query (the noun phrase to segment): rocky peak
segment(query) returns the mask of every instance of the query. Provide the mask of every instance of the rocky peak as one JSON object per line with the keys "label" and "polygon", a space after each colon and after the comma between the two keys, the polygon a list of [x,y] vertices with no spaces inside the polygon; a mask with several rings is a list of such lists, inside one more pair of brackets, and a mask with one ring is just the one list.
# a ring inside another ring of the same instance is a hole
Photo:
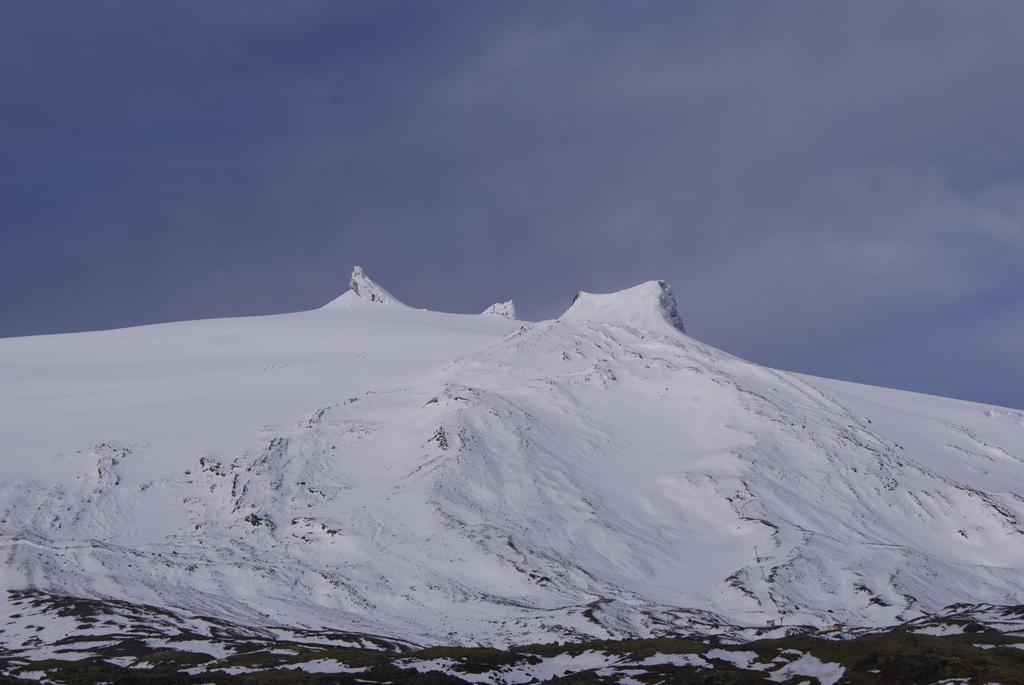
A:
{"label": "rocky peak", "polygon": [[570,307],[559,319],[569,321],[590,321],[617,324],[639,329],[656,330],[667,325],[685,333],[684,324],[678,313],[678,308],[670,286],[662,280],[646,282],[631,288],[608,294],[598,294],[582,292],[577,293]]}
{"label": "rocky peak", "polygon": [[516,320],[517,317],[515,303],[511,300],[493,304],[486,308],[481,314],[485,314],[498,316],[512,320]]}
{"label": "rocky peak", "polygon": [[371,303],[380,305],[404,307],[405,305],[369,277],[360,266],[355,266],[352,272],[349,283],[349,290],[327,304],[326,307],[350,306],[360,303]]}

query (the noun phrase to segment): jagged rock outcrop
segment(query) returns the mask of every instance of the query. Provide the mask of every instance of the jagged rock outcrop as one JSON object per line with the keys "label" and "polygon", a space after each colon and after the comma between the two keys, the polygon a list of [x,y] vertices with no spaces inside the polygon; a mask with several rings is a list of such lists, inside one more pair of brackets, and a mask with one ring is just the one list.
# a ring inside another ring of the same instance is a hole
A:
{"label": "jagged rock outcrop", "polygon": [[481,314],[485,314],[499,316],[512,320],[516,320],[517,317],[515,303],[511,300],[493,304],[486,308]]}
{"label": "jagged rock outcrop", "polygon": [[376,282],[369,278],[360,266],[355,266],[351,275],[349,285],[349,290],[328,303],[325,307],[347,307],[367,303],[389,306],[405,307],[405,305]]}

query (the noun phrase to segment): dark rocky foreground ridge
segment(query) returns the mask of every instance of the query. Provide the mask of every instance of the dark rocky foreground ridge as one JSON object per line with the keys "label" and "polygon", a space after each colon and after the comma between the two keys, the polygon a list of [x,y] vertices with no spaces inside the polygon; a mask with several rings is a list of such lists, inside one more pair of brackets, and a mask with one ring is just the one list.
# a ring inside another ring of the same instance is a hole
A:
{"label": "dark rocky foreground ridge", "polygon": [[439,646],[425,647],[383,637],[340,632],[249,628],[199,616],[181,616],[165,609],[116,601],[95,601],[32,591],[11,594],[9,601],[21,610],[9,617],[2,631],[22,634],[22,648],[0,653],[0,682],[105,683],[282,683],[625,683],[629,684],[680,683],[738,684],[775,682],[792,684],[925,683],[1024,683],[1024,606],[954,605],[937,614],[882,631],[838,629],[826,632],[799,625],[759,630],[744,642],[719,637],[671,636],[649,639],[518,646],[505,649]]}

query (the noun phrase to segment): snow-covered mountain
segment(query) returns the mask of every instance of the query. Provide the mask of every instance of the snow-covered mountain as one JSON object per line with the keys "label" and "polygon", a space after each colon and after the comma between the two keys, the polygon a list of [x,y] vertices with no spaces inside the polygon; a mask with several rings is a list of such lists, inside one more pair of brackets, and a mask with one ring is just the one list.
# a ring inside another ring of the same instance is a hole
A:
{"label": "snow-covered mountain", "polygon": [[[746,362],[687,336],[670,288],[656,280],[610,295],[580,294],[560,319],[526,324],[502,316],[445,314],[408,308],[356,268],[349,291],[319,310],[276,316],[184,322],[111,331],[0,340],[0,579],[1,589],[130,602],[244,625],[346,630],[420,643],[519,644],[569,638],[724,632],[776,622],[868,626],[907,621],[955,602],[1016,604],[1024,581],[1024,412],[796,375]],[[0,601],[0,616],[21,614],[15,591]]]}

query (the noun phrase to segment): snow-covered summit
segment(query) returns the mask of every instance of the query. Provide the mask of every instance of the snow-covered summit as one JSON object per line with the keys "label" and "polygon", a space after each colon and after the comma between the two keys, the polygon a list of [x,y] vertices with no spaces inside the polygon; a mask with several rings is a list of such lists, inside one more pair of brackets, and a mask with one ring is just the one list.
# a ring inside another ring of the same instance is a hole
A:
{"label": "snow-covered summit", "polygon": [[[286,626],[381,635],[415,642],[508,645],[575,639],[709,634],[775,625],[892,625],[953,604],[1017,604],[1024,578],[1024,412],[801,376],[754,365],[685,336],[669,286],[656,280],[609,295],[581,293],[560,320],[524,325],[496,316],[448,314],[406,308],[356,268],[351,290],[326,309],[271,316],[205,320],[100,332],[0,340],[0,547],[0,623],[25,618],[7,591],[130,602],[263,630]],[[24,633],[0,632],[0,654],[24,643]],[[48,628],[39,639],[64,640],[65,633]]]}
{"label": "snow-covered summit", "polygon": [[516,320],[517,316],[515,304],[511,299],[507,301],[493,304],[486,308],[482,313],[483,314],[499,316],[512,320]]}
{"label": "snow-covered summit", "polygon": [[349,307],[363,302],[390,306],[405,307],[405,305],[369,277],[360,266],[354,266],[349,285],[350,289],[324,306],[329,307]]}
{"label": "snow-covered summit", "polygon": [[634,287],[607,294],[594,294],[580,291],[575,297],[570,307],[559,319],[565,321],[590,321],[622,325],[641,330],[659,330],[667,324],[685,333],[684,324],[678,313],[677,305],[670,286],[662,280],[644,282]]}

